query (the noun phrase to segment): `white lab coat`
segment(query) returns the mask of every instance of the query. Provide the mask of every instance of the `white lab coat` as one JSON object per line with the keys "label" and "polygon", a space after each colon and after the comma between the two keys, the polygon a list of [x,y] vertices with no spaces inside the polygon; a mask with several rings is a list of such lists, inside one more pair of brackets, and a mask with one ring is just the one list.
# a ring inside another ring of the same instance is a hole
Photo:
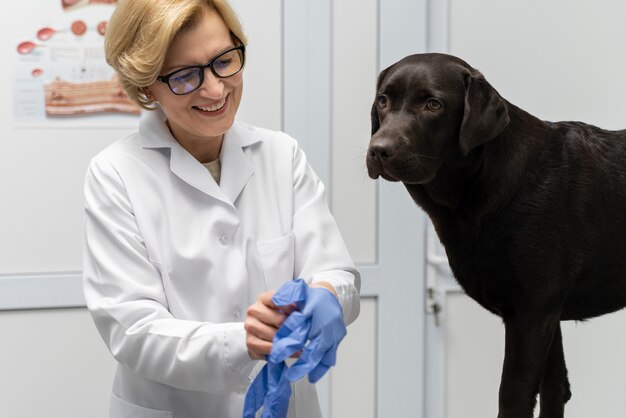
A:
{"label": "white lab coat", "polygon": [[[85,207],[84,291],[88,307],[101,335],[119,364],[112,390],[111,418],[241,418],[243,401],[247,387],[262,363],[248,358],[243,323],[247,308],[261,292],[276,288],[296,276],[311,282],[323,280],[332,284],[337,291],[347,324],[358,316],[360,279],[325,201],[323,185],[307,163],[295,140],[283,133],[258,128],[237,122],[225,135],[221,153],[222,171],[219,187],[206,169],[173,139],[161,110],[143,114],[138,132],[116,142],[92,159],[85,180]],[[289,417],[318,418],[320,414],[315,387],[303,379],[294,385]]]}

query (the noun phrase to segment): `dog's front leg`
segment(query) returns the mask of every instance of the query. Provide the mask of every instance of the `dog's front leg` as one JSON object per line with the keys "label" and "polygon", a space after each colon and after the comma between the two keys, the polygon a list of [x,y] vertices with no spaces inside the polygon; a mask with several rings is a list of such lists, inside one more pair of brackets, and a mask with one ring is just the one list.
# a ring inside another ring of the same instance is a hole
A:
{"label": "dog's front leg", "polygon": [[533,317],[518,315],[512,319],[505,319],[505,356],[499,395],[499,411],[498,418],[532,418],[538,392],[543,375],[548,353],[551,345],[555,328],[559,321],[559,315],[552,314]]}
{"label": "dog's front leg", "polygon": [[571,397],[566,365],[563,350],[561,329],[559,323],[555,328],[553,339],[550,349],[545,369],[545,373],[541,384],[540,395],[540,405],[541,409],[540,418],[564,418],[564,405]]}

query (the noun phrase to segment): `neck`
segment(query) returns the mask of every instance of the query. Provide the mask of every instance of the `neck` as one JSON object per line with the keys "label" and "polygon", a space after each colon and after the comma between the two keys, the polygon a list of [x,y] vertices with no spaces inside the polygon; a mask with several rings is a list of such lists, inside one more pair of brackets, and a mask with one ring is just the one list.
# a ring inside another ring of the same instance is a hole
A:
{"label": "neck", "polygon": [[192,137],[175,134],[170,125],[167,121],[167,126],[174,137],[186,151],[187,151],[202,164],[217,160],[220,154],[224,136],[223,134],[216,137]]}
{"label": "neck", "polygon": [[[484,215],[493,211],[510,200],[519,188],[528,167],[541,151],[545,140],[549,135],[547,124],[524,111],[509,104],[510,123],[498,137],[475,149],[466,156],[458,153],[447,159],[432,182],[423,186],[426,195],[435,203],[456,212],[460,216],[469,219],[473,218],[478,219]],[[527,132],[521,138],[519,132]]]}
{"label": "neck", "polygon": [[219,138],[212,138],[209,140],[207,139],[203,140],[209,143],[192,143],[187,146],[183,145],[183,147],[201,163],[205,164],[219,159],[219,157],[223,140],[223,136]]}
{"label": "neck", "polygon": [[423,185],[424,190],[427,196],[437,204],[452,210],[456,209],[464,198],[469,186],[477,176],[481,169],[483,164],[482,155],[482,150],[476,150],[467,156],[464,156],[458,151],[440,167],[437,174],[433,180],[427,184]]}
{"label": "neck", "polygon": [[[514,198],[524,181],[529,165],[534,163],[544,148],[546,139],[550,137],[548,124],[520,109],[509,105],[510,123],[499,136],[464,156],[459,151],[448,157],[439,169],[434,179],[427,184],[405,184],[408,191],[417,204],[425,210],[436,225],[448,225],[452,219],[461,220],[467,225],[479,225],[486,215],[496,212]],[[522,137],[517,132],[525,132]]]}

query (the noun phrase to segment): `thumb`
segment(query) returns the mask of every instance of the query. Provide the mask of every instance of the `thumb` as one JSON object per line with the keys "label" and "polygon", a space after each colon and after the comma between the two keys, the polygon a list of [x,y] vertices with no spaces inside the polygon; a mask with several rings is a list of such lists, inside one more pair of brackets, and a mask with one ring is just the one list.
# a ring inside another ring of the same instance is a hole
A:
{"label": "thumb", "polygon": [[308,376],[311,383],[315,383],[327,372],[329,368],[335,365],[336,361],[336,357],[337,345],[334,345],[325,355],[317,366],[309,372]]}

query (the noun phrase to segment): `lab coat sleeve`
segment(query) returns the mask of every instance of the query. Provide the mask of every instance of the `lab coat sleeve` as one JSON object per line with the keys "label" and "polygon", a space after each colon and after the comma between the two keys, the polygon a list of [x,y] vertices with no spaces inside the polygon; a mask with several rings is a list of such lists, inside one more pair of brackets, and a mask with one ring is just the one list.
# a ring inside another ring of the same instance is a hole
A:
{"label": "lab coat sleeve", "polygon": [[98,162],[93,160],[85,178],[85,244],[83,260],[84,274],[83,282],[86,301],[99,332],[115,358],[138,375],[179,389],[209,392],[221,392],[245,389],[249,383],[249,376],[255,363],[246,352],[244,323],[207,323],[173,318],[167,308],[167,301],[159,271],[158,261],[150,259],[133,214],[133,209],[120,177],[108,161]]}
{"label": "lab coat sleeve", "polygon": [[293,165],[294,183],[294,213],[293,228],[296,241],[295,272],[309,283],[324,281],[330,284],[334,287],[343,310],[344,321],[347,325],[351,323],[357,318],[360,308],[360,275],[354,265],[335,221],[329,210],[325,196],[325,190],[324,185],[309,165],[302,150],[296,146],[294,153]]}

